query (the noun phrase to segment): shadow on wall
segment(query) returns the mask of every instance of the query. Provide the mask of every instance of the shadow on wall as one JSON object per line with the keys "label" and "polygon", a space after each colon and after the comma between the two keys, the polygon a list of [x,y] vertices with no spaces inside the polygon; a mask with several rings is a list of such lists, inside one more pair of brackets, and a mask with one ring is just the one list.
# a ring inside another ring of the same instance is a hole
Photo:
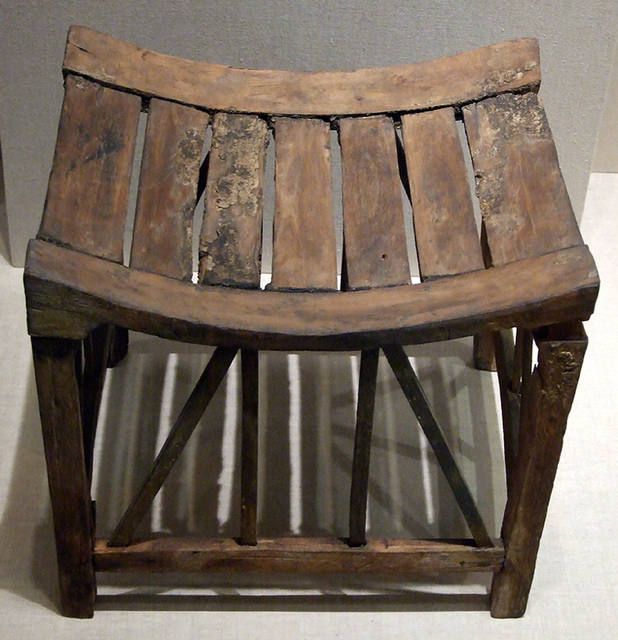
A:
{"label": "shadow on wall", "polygon": [[6,204],[5,189],[3,163],[1,140],[0,141],[0,256],[4,258],[9,263],[11,262],[8,223],[8,216]]}

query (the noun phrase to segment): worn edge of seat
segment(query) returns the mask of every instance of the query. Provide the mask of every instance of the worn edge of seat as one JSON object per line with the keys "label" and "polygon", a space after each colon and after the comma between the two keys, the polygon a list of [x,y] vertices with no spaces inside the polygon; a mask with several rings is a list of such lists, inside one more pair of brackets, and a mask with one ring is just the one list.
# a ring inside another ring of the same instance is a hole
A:
{"label": "worn edge of seat", "polygon": [[150,51],[82,26],[72,26],[68,34],[63,70],[92,78],[108,85],[127,89],[148,97],[155,96],[208,109],[281,115],[317,115],[362,114],[411,111],[471,102],[506,91],[538,90],[541,80],[538,41],[531,37],[492,45],[436,60],[396,66],[345,71],[302,71],[252,70],[194,61]]}
{"label": "worn edge of seat", "polygon": [[480,329],[500,329],[514,326],[533,327],[574,319],[586,320],[593,312],[599,286],[597,270],[589,249],[583,245],[485,270],[419,284],[360,291],[308,293],[249,290],[201,286],[126,267],[38,240],[30,241],[24,275],[27,300],[28,324],[30,334],[81,339],[94,327],[105,322],[150,334],[196,343],[279,350],[353,350],[391,343],[410,344],[436,341],[475,334]]}

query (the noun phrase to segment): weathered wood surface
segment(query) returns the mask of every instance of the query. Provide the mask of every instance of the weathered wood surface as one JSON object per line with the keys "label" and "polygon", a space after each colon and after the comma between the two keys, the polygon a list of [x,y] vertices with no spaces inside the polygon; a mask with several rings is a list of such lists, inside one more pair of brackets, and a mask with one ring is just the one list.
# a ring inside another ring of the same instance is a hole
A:
{"label": "weathered wood surface", "polygon": [[276,118],[275,123],[275,213],[273,231],[272,289],[328,290],[337,288],[337,264],[332,189],[330,140],[330,128],[327,122],[316,119]]}
{"label": "weathered wood surface", "polygon": [[[30,242],[25,273],[25,283],[28,299],[28,326],[32,335],[84,336],[90,325],[115,322],[131,329],[185,341],[262,349],[350,350],[377,347],[390,342],[409,344],[471,335],[483,328],[535,327],[575,317],[587,320],[593,310],[598,291],[598,275],[588,247],[581,246],[491,269],[415,285],[349,292],[317,292],[311,295],[300,292],[259,291],[197,286],[100,260],[37,240]],[[66,308],[75,310],[67,315]]]}
{"label": "weathered wood surface", "polygon": [[258,401],[259,397],[258,380],[258,351],[250,349],[243,349],[241,353],[242,385],[242,436],[241,459],[241,518],[240,543],[244,545],[257,545],[257,509],[258,487]]}
{"label": "weathered wood surface", "polygon": [[83,618],[92,617],[96,590],[92,554],[94,527],[88,480],[84,454],[80,405],[80,393],[76,369],[76,356],[81,345],[76,341],[41,338],[32,338],[35,372],[54,525],[60,586],[61,611],[66,616]]}
{"label": "weathered wood surface", "polygon": [[123,261],[124,231],[137,126],[142,100],[137,96],[104,87],[87,79],[69,75],[66,79],[65,97],[62,109],[53,166],[50,178],[44,213],[38,236],[90,254],[118,262]]}
{"label": "weathered wood surface", "polygon": [[210,153],[206,188],[205,211],[200,240],[199,279],[204,284],[257,288],[260,284],[264,170],[267,133],[267,126],[265,121],[256,116],[219,113],[213,119],[213,135]]}
{"label": "weathered wood surface", "polygon": [[520,90],[525,87],[536,88],[540,82],[538,42],[532,38],[507,42],[432,61],[400,66],[350,71],[312,72],[247,70],[190,61],[146,50],[84,27],[74,26],[69,31],[63,69],[152,96],[156,96],[215,110],[290,115],[365,114],[416,110],[445,105],[460,104],[504,91]]}
{"label": "weathered wood surface", "polygon": [[546,333],[537,336],[538,362],[526,390],[519,443],[519,452],[514,473],[513,485],[508,497],[502,531],[506,552],[504,567],[494,578],[491,594],[491,612],[493,617],[518,617],[524,614],[534,571],[538,549],[561,451],[567,418],[571,408],[588,340],[580,322],[555,326]]}
{"label": "weathered wood surface", "polygon": [[463,108],[464,119],[477,181],[477,191],[493,265],[499,265],[581,244],[582,240],[559,167],[557,155],[550,129],[543,109],[536,94],[528,93],[523,95],[503,94]]}
{"label": "weathered wood surface", "polygon": [[383,115],[366,118],[343,119],[340,123],[340,134],[343,180],[343,217],[346,269],[346,285],[349,290],[406,284],[410,284],[410,275],[397,155],[396,136],[392,119]]}
{"label": "weathered wood surface", "polygon": [[404,115],[402,119],[402,129],[414,222],[414,227],[421,278],[428,279],[478,270],[484,268],[479,235],[476,225],[464,157],[456,126],[454,111],[451,107],[427,112]]}
{"label": "weathered wood surface", "polygon": [[394,373],[428,441],[434,452],[437,461],[451,489],[475,541],[479,547],[491,547],[493,542],[488,533],[469,489],[451,453],[415,373],[403,348],[398,345],[384,345],[383,350]]}
{"label": "weathered wood surface", "polygon": [[135,530],[141,521],[181,453],[228,370],[237,350],[220,347],[215,351],[173,426],[163,446],[159,452],[152,469],[110,537],[109,546],[124,546],[130,544]]}
{"label": "weathered wood surface", "polygon": [[231,539],[191,539],[163,538],[140,543],[124,548],[110,548],[105,540],[96,540],[94,552],[96,571],[146,571],[227,572],[232,571],[349,573],[394,572],[399,573],[449,571],[457,572],[468,571],[495,572],[500,568],[505,553],[498,542],[493,548],[477,548],[472,541],[400,540],[396,539],[370,540],[365,547],[350,547],[345,540],[333,538],[295,538],[259,539],[257,546],[243,546]]}
{"label": "weathered wood surface", "polygon": [[366,536],[366,519],[371,447],[379,355],[379,349],[362,351],[359,381],[353,461],[351,484],[349,524],[349,545],[354,546],[365,545],[367,541]]}
{"label": "weathered wood surface", "polygon": [[208,117],[206,113],[187,106],[152,98],[149,108],[142,161],[130,263],[133,267],[184,280],[190,280],[193,272],[192,253],[192,230],[201,157]]}

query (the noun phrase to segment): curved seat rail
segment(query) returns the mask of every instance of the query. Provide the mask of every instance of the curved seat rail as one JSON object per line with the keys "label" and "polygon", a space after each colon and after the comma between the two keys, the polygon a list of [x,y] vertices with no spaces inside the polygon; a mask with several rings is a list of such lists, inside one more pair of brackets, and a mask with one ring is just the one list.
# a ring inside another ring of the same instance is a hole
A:
{"label": "curved seat rail", "polygon": [[323,115],[390,113],[432,108],[445,105],[464,104],[506,91],[536,90],[540,83],[540,73],[538,43],[533,37],[489,46],[438,60],[390,67],[347,71],[302,71],[250,70],[187,60],[147,50],[81,26],[72,26],[69,32],[63,70],[78,74],[111,86],[121,87],[147,97],[160,97],[211,110],[279,115]]}
{"label": "curved seat rail", "polygon": [[358,291],[313,293],[245,290],[196,285],[133,269],[35,240],[30,243],[25,280],[29,302],[28,311],[29,330],[32,335],[59,336],[80,339],[99,324],[113,322],[135,330],[190,342],[274,350],[357,350],[393,343],[408,344],[434,341],[470,335],[483,328],[534,327],[571,318],[587,319],[592,312],[597,292],[597,275],[593,260],[585,245],[487,270],[419,284]]}

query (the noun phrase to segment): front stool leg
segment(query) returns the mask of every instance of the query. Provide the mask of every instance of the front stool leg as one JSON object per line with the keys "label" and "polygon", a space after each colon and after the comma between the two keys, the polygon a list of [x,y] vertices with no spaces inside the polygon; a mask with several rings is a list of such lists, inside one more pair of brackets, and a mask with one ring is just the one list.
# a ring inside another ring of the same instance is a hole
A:
{"label": "front stool leg", "polygon": [[92,617],[96,590],[93,563],[93,544],[94,530],[90,494],[84,452],[78,375],[76,370],[81,342],[74,340],[32,337],[34,363],[55,533],[60,587],[61,611],[66,616],[82,618]]}
{"label": "front stool leg", "polygon": [[494,576],[491,593],[491,615],[497,618],[520,617],[524,614],[532,581],[539,545],[559,459],[568,416],[573,400],[588,340],[580,322],[553,326],[537,334],[538,364],[522,391],[522,414],[517,459],[514,466],[513,479],[509,489],[502,531],[506,554],[502,570]]}

